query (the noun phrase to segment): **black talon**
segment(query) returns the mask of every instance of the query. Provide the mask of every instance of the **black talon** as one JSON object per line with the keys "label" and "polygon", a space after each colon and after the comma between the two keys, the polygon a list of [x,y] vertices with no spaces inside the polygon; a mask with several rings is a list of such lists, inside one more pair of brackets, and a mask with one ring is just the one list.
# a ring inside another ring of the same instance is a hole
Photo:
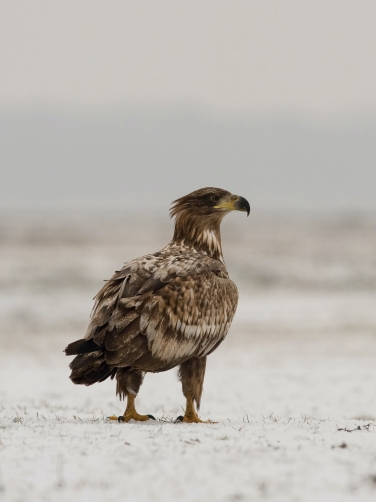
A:
{"label": "black talon", "polygon": [[182,416],[178,416],[175,421],[175,423],[178,423],[183,421],[184,417]]}
{"label": "black talon", "polygon": [[156,420],[154,416],[150,414],[147,414],[148,418],[152,420]]}
{"label": "black talon", "polygon": [[119,416],[117,420],[118,420],[119,423],[121,423],[125,421],[124,416]]}

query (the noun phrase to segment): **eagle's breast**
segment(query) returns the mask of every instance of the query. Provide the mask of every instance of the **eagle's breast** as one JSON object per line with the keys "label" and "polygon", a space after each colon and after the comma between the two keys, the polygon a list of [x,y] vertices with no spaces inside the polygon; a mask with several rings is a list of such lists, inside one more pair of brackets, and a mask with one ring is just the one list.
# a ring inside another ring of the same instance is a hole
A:
{"label": "eagle's breast", "polygon": [[225,338],[235,313],[238,299],[238,292],[236,287],[224,271],[215,272],[207,271],[206,273],[177,277],[155,293],[145,306],[141,315],[140,325],[142,331],[148,339],[148,345],[153,357],[166,361],[188,357],[199,357],[207,354],[219,342]]}

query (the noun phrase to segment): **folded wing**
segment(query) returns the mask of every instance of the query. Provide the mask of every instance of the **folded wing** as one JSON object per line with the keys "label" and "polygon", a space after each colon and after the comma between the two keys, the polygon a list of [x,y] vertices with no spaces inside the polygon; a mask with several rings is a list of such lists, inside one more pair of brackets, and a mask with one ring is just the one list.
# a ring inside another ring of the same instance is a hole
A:
{"label": "folded wing", "polygon": [[127,264],[109,280],[95,298],[96,302],[85,339],[103,349],[105,361],[112,367],[122,367],[134,365],[146,370],[157,371],[174,366],[192,357],[201,357],[213,351],[226,336],[237,307],[238,293],[235,284],[229,279],[223,264],[204,255],[192,257],[191,253],[186,255],[181,252],[173,254],[169,251],[168,255],[161,253],[146,256]]}

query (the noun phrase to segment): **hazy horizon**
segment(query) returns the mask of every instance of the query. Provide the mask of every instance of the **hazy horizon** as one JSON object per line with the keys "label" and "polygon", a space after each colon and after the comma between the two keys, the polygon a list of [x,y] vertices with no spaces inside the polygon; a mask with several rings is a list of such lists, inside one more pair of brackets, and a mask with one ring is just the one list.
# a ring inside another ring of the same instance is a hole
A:
{"label": "hazy horizon", "polygon": [[142,1],[67,0],[63,3],[36,0],[30,4],[16,0],[4,3],[0,20],[0,56],[2,63],[2,81],[0,89],[0,163],[1,167],[0,206],[3,210],[39,208],[114,208],[138,211],[149,209],[164,212],[172,200],[202,186],[219,186],[248,198],[254,211],[339,212],[376,211],[376,161],[376,31],[374,27],[376,4],[370,0],[342,0],[307,2],[271,0],[267,2],[243,0]]}
{"label": "hazy horizon", "polygon": [[4,111],[0,113],[1,153],[5,181],[0,187],[1,209],[44,208],[121,208],[138,211],[153,208],[160,212],[165,211],[172,200],[201,186],[218,186],[247,197],[253,209],[260,211],[352,212],[376,211],[376,151],[374,144],[376,129],[376,113],[342,113],[324,121],[303,114],[231,112],[195,106],[137,106],[115,109],[70,109],[44,108]]}

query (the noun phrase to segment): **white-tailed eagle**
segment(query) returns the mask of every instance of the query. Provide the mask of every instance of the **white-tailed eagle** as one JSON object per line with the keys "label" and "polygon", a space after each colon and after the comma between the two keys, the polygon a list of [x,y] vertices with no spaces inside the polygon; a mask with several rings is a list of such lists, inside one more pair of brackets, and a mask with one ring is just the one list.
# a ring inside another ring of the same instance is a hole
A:
{"label": "white-tailed eagle", "polygon": [[117,380],[116,392],[120,399],[127,397],[127,406],[123,416],[110,418],[127,422],[132,419],[144,421],[154,417],[137,413],[134,402],[146,372],[161,372],[179,366],[179,376],[186,401],[185,417],[178,417],[185,422],[201,422],[195,408],[195,402],[199,410],[207,356],[219,346],[226,336],[235,313],[238,300],[237,286],[229,279],[224,262],[221,245],[220,224],[224,216],[232,210],[246,211],[249,215],[250,207],[246,199],[217,188],[202,188],[174,201],[170,214],[176,218],[173,239],[167,246],[155,253],[146,255],[129,262],[108,281],[96,296],[92,316],[85,338],[69,344],[64,351],[68,355],[76,355],[70,365],[72,371],[70,377],[75,384],[91,385],[111,377]]}

